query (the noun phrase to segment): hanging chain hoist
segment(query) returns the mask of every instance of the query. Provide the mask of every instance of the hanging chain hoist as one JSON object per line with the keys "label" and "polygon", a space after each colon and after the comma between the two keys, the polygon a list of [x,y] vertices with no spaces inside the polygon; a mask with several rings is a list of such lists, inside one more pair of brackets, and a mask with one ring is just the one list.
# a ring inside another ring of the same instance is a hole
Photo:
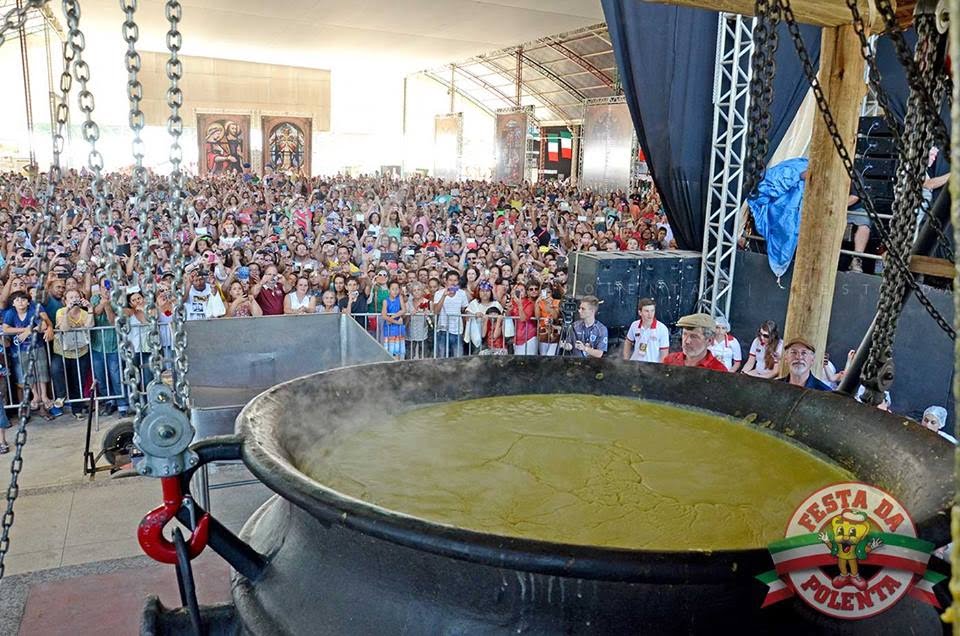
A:
{"label": "hanging chain hoist", "polygon": [[778,45],[778,29],[781,19],[781,6],[777,0],[756,0],[755,7],[756,21],[752,32],[753,48],[750,65],[751,73],[749,86],[748,131],[747,130],[744,192],[749,196],[753,196],[762,179],[766,166],[766,157],[769,145],[769,132],[772,126],[771,109],[774,95],[773,84],[776,69],[775,58]]}
{"label": "hanging chain hoist", "polygon": [[779,0],[783,8],[783,16],[806,78],[812,89],[816,103],[835,148],[854,187],[854,191],[860,199],[868,216],[876,229],[882,244],[887,251],[888,264],[899,271],[904,276],[908,286],[921,305],[951,340],[955,340],[956,335],[952,326],[936,308],[923,291],[910,270],[908,264],[892,246],[891,239],[866,187],[861,174],[855,169],[853,161],[838,128],[817,75],[817,71],[805,46],[789,0]]}
{"label": "hanging chain hoist", "polygon": [[[38,236],[38,246],[45,246],[53,234],[55,218],[59,216],[61,211],[57,197],[62,179],[60,161],[64,147],[64,136],[69,116],[69,96],[72,86],[73,50],[66,41],[63,46],[63,68],[60,80],[60,93],[56,100],[54,111],[55,121],[51,128],[52,146],[52,157],[51,164],[41,196],[41,220]],[[10,533],[15,519],[14,506],[19,494],[19,479],[23,466],[23,450],[27,440],[27,425],[30,415],[30,404],[32,400],[32,391],[30,383],[25,383],[18,412],[18,423],[10,471],[11,477],[6,493],[6,506],[0,526],[0,580],[5,574],[5,558],[10,548]],[[19,29],[29,16],[29,11],[41,8],[46,1],[31,0],[6,13],[0,31],[0,47],[5,41],[8,33]],[[25,377],[30,377],[35,373],[39,334],[41,324],[40,311],[35,311],[32,323],[33,333],[26,338],[33,338],[33,346],[24,366]],[[45,300],[45,283],[50,265],[49,259],[40,259],[35,289],[35,304],[39,307]]]}

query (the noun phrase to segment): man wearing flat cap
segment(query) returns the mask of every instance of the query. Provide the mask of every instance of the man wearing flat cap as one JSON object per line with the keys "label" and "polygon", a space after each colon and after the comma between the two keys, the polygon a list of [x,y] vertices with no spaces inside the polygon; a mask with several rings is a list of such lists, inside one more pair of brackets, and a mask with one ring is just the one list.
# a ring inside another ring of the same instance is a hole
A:
{"label": "man wearing flat cap", "polygon": [[662,364],[677,366],[698,367],[717,371],[728,372],[727,367],[709,351],[709,347],[713,344],[716,332],[715,318],[703,312],[682,317],[677,323],[678,327],[682,328],[682,351],[669,354],[663,359]]}
{"label": "man wearing flat cap", "polygon": [[814,376],[811,369],[816,360],[815,347],[805,339],[800,337],[794,337],[788,341],[784,349],[784,353],[788,368],[788,375],[784,376],[781,380],[796,386],[817,390],[832,391],[831,387]]}

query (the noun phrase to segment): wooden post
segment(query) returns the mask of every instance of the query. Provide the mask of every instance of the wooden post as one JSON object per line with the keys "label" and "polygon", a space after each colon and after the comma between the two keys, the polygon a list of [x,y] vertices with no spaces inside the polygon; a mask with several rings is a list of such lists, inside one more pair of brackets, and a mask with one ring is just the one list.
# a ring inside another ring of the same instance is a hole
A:
{"label": "wooden post", "polygon": [[[846,211],[850,188],[850,180],[832,142],[827,127],[818,111],[813,126],[798,245],[796,253],[784,335],[786,340],[800,336],[817,346],[817,361],[812,371],[822,378],[822,357],[826,346],[840,249],[846,224]],[[864,61],[861,55],[859,40],[851,25],[822,29],[819,78],[840,134],[850,155],[854,155],[857,129],[866,87],[864,80]]]}

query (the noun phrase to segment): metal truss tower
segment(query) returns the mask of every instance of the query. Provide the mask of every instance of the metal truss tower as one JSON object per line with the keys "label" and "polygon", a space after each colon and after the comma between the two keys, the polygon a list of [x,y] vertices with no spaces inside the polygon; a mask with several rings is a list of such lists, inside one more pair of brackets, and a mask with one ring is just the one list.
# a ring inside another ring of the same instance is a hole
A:
{"label": "metal truss tower", "polygon": [[748,125],[749,89],[751,74],[750,59],[753,51],[752,36],[754,19],[730,13],[720,13],[718,21],[717,47],[713,96],[714,110],[710,178],[706,208],[700,288],[700,302],[702,310],[713,315],[729,315],[743,196],[744,163]]}

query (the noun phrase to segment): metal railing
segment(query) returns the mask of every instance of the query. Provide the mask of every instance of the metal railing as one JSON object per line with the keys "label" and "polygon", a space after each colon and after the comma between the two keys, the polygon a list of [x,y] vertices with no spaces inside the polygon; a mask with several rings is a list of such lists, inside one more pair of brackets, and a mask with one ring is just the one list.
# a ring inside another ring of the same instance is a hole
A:
{"label": "metal railing", "polygon": [[[69,405],[84,409],[91,396],[92,386],[96,381],[96,399],[98,403],[113,403],[121,410],[127,410],[127,393],[123,383],[125,364],[118,350],[118,334],[114,326],[97,326],[54,331],[54,339],[48,343],[40,336],[30,343],[23,343],[16,337],[2,336],[3,342],[1,363],[4,391],[3,402],[6,407],[20,406],[24,380],[36,380],[33,384],[43,386],[36,396],[40,401],[44,397],[58,406]],[[141,389],[153,378],[149,368],[149,354],[135,354],[135,363],[139,370]],[[23,377],[28,356],[38,356],[35,378]],[[146,330],[147,326],[131,326],[132,338],[137,338],[140,330]],[[163,369],[171,368],[169,352],[165,347]]]}
{"label": "metal railing", "polygon": [[[520,321],[515,316],[487,317],[487,336],[484,335],[484,319],[470,313],[452,314],[426,312],[410,314],[404,317],[402,325],[389,324],[380,313],[356,313],[350,314],[396,359],[416,359],[508,354],[525,355],[556,355],[558,332],[554,327],[549,332],[539,328],[535,319],[528,320],[532,325],[520,327],[524,342],[518,345],[516,332]],[[494,339],[489,336],[490,331],[499,323],[501,330],[499,338]],[[531,339],[527,337],[530,329],[534,335]]]}
{"label": "metal railing", "polygon": [[[54,341],[46,342],[38,336],[29,346],[13,336],[2,336],[3,344],[0,360],[4,391],[3,404],[8,407],[19,406],[25,379],[42,385],[38,398],[83,410],[89,402],[94,382],[96,385],[96,402],[114,404],[120,411],[127,410],[128,398],[123,379],[126,364],[119,351],[119,335],[113,325],[54,330]],[[558,335],[556,329],[544,330],[533,317],[525,327],[520,327],[518,318],[508,316],[483,318],[475,314],[435,314],[425,311],[404,316],[402,325],[391,324],[379,313],[355,313],[351,315],[389,353],[398,359],[415,359],[507,354],[530,355],[552,355],[556,353]],[[150,353],[144,352],[134,354],[142,391],[153,378],[150,368]],[[145,349],[147,326],[131,325],[131,341],[137,349]],[[35,378],[23,378],[25,363],[29,355],[40,355]],[[172,372],[172,351],[164,345],[162,367],[165,373]],[[490,332],[499,324],[501,331],[499,338],[492,338]],[[517,328],[525,340],[517,345]]]}

